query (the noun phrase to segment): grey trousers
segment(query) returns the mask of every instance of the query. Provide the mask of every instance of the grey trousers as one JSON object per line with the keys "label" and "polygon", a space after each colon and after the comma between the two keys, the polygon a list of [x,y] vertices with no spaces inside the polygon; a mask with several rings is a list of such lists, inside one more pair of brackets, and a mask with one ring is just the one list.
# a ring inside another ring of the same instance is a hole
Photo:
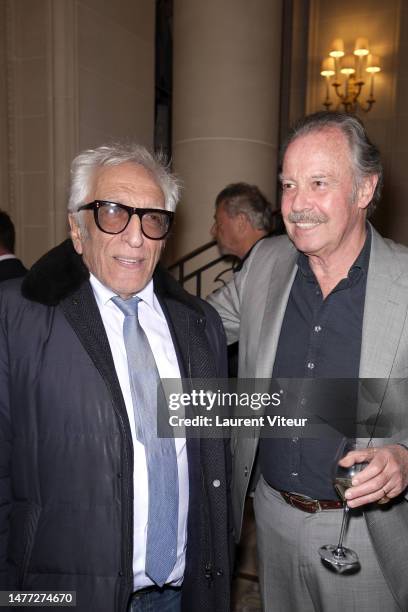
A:
{"label": "grey trousers", "polygon": [[338,574],[331,571],[322,564],[317,550],[324,544],[337,544],[342,518],[342,510],[330,510],[309,514],[288,505],[277,492],[268,485],[261,476],[255,493],[254,506],[257,530],[257,542],[260,583],[264,612],[401,612],[388,587],[379,565],[368,534],[364,518],[361,512],[353,512],[350,516],[349,525],[344,544],[357,552],[362,567],[357,574]]}

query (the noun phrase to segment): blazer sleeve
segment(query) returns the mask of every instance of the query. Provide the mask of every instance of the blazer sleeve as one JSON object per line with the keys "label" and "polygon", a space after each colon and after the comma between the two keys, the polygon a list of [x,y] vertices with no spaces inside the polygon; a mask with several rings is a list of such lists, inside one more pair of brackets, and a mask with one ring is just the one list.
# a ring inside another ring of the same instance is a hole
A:
{"label": "blazer sleeve", "polygon": [[223,287],[215,291],[207,297],[207,301],[216,309],[221,318],[226,333],[227,343],[231,344],[239,340],[241,317],[241,303],[248,274],[249,266],[253,259],[252,255],[245,261],[244,265],[240,271],[234,274],[233,278]]}

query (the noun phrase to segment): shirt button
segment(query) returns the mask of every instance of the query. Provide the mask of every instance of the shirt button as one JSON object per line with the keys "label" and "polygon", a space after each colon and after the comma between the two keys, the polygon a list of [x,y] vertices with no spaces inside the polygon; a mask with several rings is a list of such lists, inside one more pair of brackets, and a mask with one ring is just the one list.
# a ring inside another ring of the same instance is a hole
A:
{"label": "shirt button", "polygon": [[322,329],[320,325],[316,325],[314,328],[314,331],[317,333],[319,333],[321,330]]}
{"label": "shirt button", "polygon": [[298,437],[293,437],[292,440],[293,443],[297,443],[299,439]]}
{"label": "shirt button", "polygon": [[314,369],[315,365],[313,362],[308,362],[307,367],[309,369]]}
{"label": "shirt button", "polygon": [[307,399],[303,397],[300,402],[301,405],[304,406],[307,404]]}
{"label": "shirt button", "polygon": [[216,479],[212,481],[214,482],[212,483],[215,488],[221,487],[220,486],[220,480]]}
{"label": "shirt button", "polygon": [[293,477],[297,477],[298,475],[298,473],[296,472],[292,472],[291,475]]}

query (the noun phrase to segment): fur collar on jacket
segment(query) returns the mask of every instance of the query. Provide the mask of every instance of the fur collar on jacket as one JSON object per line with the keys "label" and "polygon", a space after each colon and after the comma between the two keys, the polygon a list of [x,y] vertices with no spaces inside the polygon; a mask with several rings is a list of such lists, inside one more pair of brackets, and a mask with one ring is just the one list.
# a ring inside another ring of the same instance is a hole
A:
{"label": "fur collar on jacket", "polygon": [[[24,279],[22,286],[22,293],[25,298],[49,306],[55,306],[72,293],[78,290],[89,278],[89,272],[84,263],[81,256],[77,254],[73,247],[72,240],[68,239],[45,254],[34,264]],[[158,265],[153,276],[155,291],[159,296],[175,299],[203,315],[204,313],[199,299],[187,293],[179,284],[165,269]]]}

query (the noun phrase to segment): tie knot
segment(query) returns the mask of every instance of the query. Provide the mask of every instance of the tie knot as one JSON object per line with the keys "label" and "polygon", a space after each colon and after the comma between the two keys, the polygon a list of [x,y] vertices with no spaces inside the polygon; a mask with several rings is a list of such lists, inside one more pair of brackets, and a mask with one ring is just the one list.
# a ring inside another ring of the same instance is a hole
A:
{"label": "tie knot", "polygon": [[122,312],[126,316],[138,316],[138,305],[141,300],[137,295],[127,300],[125,300],[118,296],[115,296],[111,298],[113,302]]}

